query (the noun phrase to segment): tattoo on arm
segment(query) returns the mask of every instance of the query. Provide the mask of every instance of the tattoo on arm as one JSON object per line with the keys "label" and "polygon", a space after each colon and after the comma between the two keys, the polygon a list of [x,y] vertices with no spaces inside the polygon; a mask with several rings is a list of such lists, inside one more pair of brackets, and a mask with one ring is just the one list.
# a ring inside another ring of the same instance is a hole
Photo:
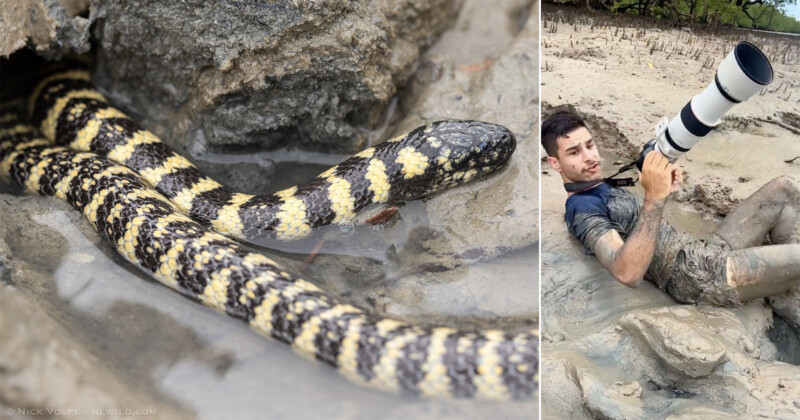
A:
{"label": "tattoo on arm", "polygon": [[664,206],[664,202],[646,202],[643,206],[635,227],[625,242],[614,229],[602,235],[596,242],[592,250],[603,265],[621,282],[631,287],[635,287],[639,285],[653,258]]}
{"label": "tattoo on arm", "polygon": [[638,236],[642,235],[647,238],[652,238],[655,245],[655,240],[659,231],[665,202],[657,202],[653,203],[646,203],[644,204],[636,225],[628,238],[640,237]]}

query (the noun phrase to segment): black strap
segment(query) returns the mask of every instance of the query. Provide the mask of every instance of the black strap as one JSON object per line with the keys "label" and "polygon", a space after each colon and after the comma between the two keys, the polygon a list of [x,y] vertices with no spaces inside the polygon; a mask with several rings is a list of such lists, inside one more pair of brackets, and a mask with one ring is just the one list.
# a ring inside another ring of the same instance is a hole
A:
{"label": "black strap", "polygon": [[632,177],[622,178],[614,178],[622,173],[635,167],[636,163],[635,161],[621,167],[616,173],[608,177],[596,180],[582,182],[564,183],[565,190],[569,193],[576,193],[585,191],[602,183],[607,183],[611,186],[616,187],[626,187],[635,186],[636,181]]}

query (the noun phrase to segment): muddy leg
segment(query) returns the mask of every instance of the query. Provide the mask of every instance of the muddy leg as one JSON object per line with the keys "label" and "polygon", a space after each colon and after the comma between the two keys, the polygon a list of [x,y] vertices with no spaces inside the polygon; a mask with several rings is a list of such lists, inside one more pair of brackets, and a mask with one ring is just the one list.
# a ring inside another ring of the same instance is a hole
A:
{"label": "muddy leg", "polygon": [[[789,177],[782,176],[772,180],[745,200],[730,214],[723,220],[717,228],[716,234],[724,240],[734,249],[760,245],[766,234],[770,234],[770,239],[773,244],[787,244],[800,242],[799,230],[800,220],[800,205],[798,205],[800,190],[797,183]],[[768,301],[773,311],[795,327],[800,328],[800,286],[793,286],[788,291],[769,294],[759,294],[768,296]],[[778,273],[777,279],[771,282],[771,286],[781,288],[786,277]],[[752,259],[743,256],[735,264],[747,265]],[[741,287],[745,289],[752,288],[745,285],[748,279],[732,279],[744,283]],[[765,247],[765,252],[779,253],[781,251],[766,251],[769,247]],[[777,258],[785,261],[786,255]],[[731,258],[727,266],[731,267]]]}
{"label": "muddy leg", "polygon": [[741,300],[746,301],[785,292],[794,286],[800,284],[800,244],[763,246],[731,251],[728,253],[726,271],[727,283],[737,291]]}
{"label": "muddy leg", "polygon": [[785,244],[781,245],[764,246],[732,251],[728,252],[726,270],[727,283],[736,290],[741,301],[747,301],[768,296],[770,305],[774,311],[792,325],[800,328],[800,281],[800,244]]}
{"label": "muddy leg", "polygon": [[715,234],[725,241],[733,250],[748,248],[761,245],[768,234],[772,243],[777,244],[798,243],[797,231],[800,221],[800,185],[791,178],[785,176],[781,176],[770,181],[738,205],[736,209],[725,217],[716,229]]}

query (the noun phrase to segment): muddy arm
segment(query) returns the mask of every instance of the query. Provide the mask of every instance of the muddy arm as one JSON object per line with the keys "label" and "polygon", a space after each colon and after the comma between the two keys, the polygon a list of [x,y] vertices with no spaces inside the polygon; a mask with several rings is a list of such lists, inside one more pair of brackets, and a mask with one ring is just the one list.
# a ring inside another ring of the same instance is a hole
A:
{"label": "muddy arm", "polygon": [[619,281],[629,287],[635,288],[640,285],[654,255],[655,247],[663,212],[664,202],[656,202],[646,201],[643,207],[636,225],[626,242],[622,240],[618,232],[614,230],[608,231],[597,240],[592,250],[604,267]]}

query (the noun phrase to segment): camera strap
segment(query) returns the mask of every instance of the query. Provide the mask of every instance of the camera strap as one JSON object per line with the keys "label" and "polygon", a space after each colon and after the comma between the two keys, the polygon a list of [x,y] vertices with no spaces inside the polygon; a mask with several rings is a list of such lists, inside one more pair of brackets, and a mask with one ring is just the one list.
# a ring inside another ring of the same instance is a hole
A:
{"label": "camera strap", "polygon": [[633,187],[639,179],[635,180],[631,177],[621,178],[615,178],[622,173],[634,168],[636,165],[636,161],[635,161],[623,166],[614,174],[608,177],[596,180],[582,182],[564,183],[565,190],[569,193],[576,193],[585,191],[602,183],[606,183],[613,187]]}

